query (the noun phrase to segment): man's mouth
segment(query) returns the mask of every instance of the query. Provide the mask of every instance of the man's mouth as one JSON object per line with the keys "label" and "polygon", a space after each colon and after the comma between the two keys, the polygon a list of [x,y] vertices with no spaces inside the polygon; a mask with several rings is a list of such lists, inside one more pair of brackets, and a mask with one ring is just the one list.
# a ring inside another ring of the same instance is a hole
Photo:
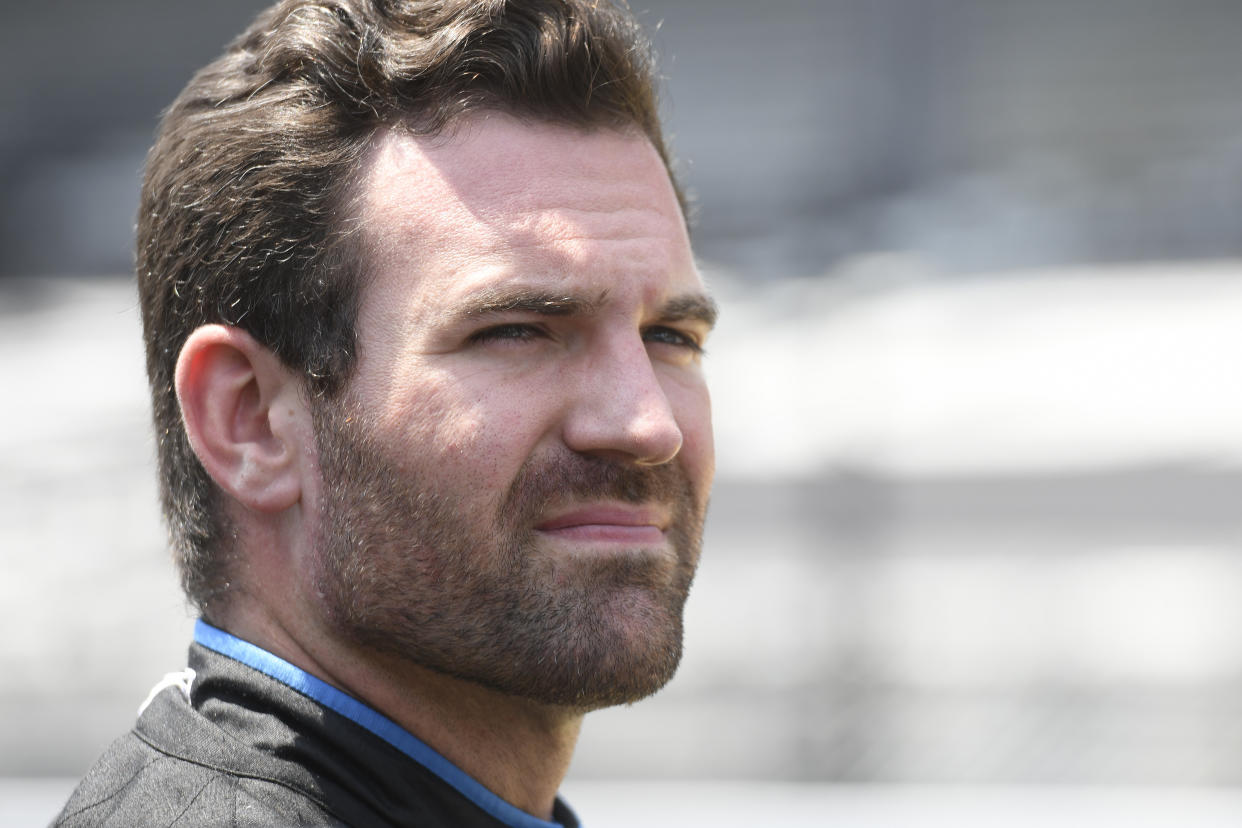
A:
{"label": "man's mouth", "polygon": [[646,506],[593,505],[568,509],[537,525],[536,530],[547,535],[568,540],[606,542],[647,545],[663,543],[664,531],[668,524],[666,513],[662,509]]}

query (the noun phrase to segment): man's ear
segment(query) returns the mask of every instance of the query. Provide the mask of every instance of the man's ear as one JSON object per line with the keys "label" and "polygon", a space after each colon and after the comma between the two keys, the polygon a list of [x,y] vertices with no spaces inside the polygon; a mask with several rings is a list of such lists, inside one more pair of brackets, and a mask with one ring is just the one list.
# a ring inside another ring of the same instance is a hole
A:
{"label": "man's ear", "polygon": [[195,454],[214,481],[243,506],[261,512],[277,512],[296,504],[301,497],[306,452],[313,433],[299,378],[282,364],[274,354],[241,329],[213,323],[193,330],[181,349],[175,371],[175,386],[187,435]]}

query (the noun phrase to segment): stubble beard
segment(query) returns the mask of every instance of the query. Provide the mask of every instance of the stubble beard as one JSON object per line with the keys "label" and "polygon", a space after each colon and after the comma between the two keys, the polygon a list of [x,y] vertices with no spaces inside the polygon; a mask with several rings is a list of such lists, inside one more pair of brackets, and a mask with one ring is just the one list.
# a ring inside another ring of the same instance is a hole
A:
{"label": "stubble beard", "polygon": [[[346,416],[343,404],[317,403],[315,422],[324,492],[314,583],[332,632],[356,645],[519,698],[585,710],[633,702],[658,690],[673,677],[682,655],[682,614],[699,555],[706,501],[678,462],[643,468],[570,452],[529,459],[519,471],[494,515],[471,513],[459,492],[437,487],[432,470],[399,464],[373,437],[363,416]],[[661,504],[670,508],[669,549],[630,549],[578,555],[550,548],[534,528],[545,509],[554,504],[599,499]]]}

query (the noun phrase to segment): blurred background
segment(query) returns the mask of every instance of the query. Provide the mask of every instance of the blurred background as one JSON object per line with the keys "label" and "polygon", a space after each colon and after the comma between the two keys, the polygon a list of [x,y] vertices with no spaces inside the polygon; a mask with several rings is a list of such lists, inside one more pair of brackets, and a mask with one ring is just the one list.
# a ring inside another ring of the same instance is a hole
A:
{"label": "blurred background", "polygon": [[[703,566],[689,607],[686,661],[676,681],[654,700],[590,716],[566,791],[590,825],[1242,825],[1242,386],[1234,356],[1242,351],[1242,5],[1221,0],[805,0],[631,0],[664,56],[666,124],[697,202],[696,251],[725,312],[708,361],[715,399],[719,471]],[[243,0],[49,0],[8,8],[0,35],[0,372],[7,390],[0,414],[0,810],[4,824],[42,824],[164,673],[182,667],[192,624],[167,557],[157,505],[130,246],[142,163],[161,108],[265,3]]]}

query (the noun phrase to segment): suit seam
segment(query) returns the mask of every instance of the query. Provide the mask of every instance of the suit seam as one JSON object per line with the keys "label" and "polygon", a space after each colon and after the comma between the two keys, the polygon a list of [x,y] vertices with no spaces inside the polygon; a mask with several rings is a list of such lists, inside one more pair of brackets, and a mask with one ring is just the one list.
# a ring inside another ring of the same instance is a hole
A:
{"label": "suit seam", "polygon": [[[170,751],[139,732],[134,733],[144,743],[168,759],[185,762],[214,772],[225,778],[240,779],[248,779],[275,785],[304,797],[326,814],[343,823],[343,818],[332,809],[328,804],[308,790],[288,781],[263,774],[219,765]],[[235,784],[234,789],[235,803],[238,791]]]}
{"label": "suit seam", "polygon": [[[89,804],[85,805],[70,813],[63,813],[56,821],[56,825],[73,818],[79,817],[113,800],[125,791],[127,785],[113,790],[105,797]],[[153,765],[166,757],[162,754],[150,758],[129,778],[130,783]]]}
{"label": "suit seam", "polygon": [[209,778],[195,793],[180,811],[167,823],[166,828],[173,828],[181,818],[185,816],[186,814],[207,788],[218,780],[215,778]]}

